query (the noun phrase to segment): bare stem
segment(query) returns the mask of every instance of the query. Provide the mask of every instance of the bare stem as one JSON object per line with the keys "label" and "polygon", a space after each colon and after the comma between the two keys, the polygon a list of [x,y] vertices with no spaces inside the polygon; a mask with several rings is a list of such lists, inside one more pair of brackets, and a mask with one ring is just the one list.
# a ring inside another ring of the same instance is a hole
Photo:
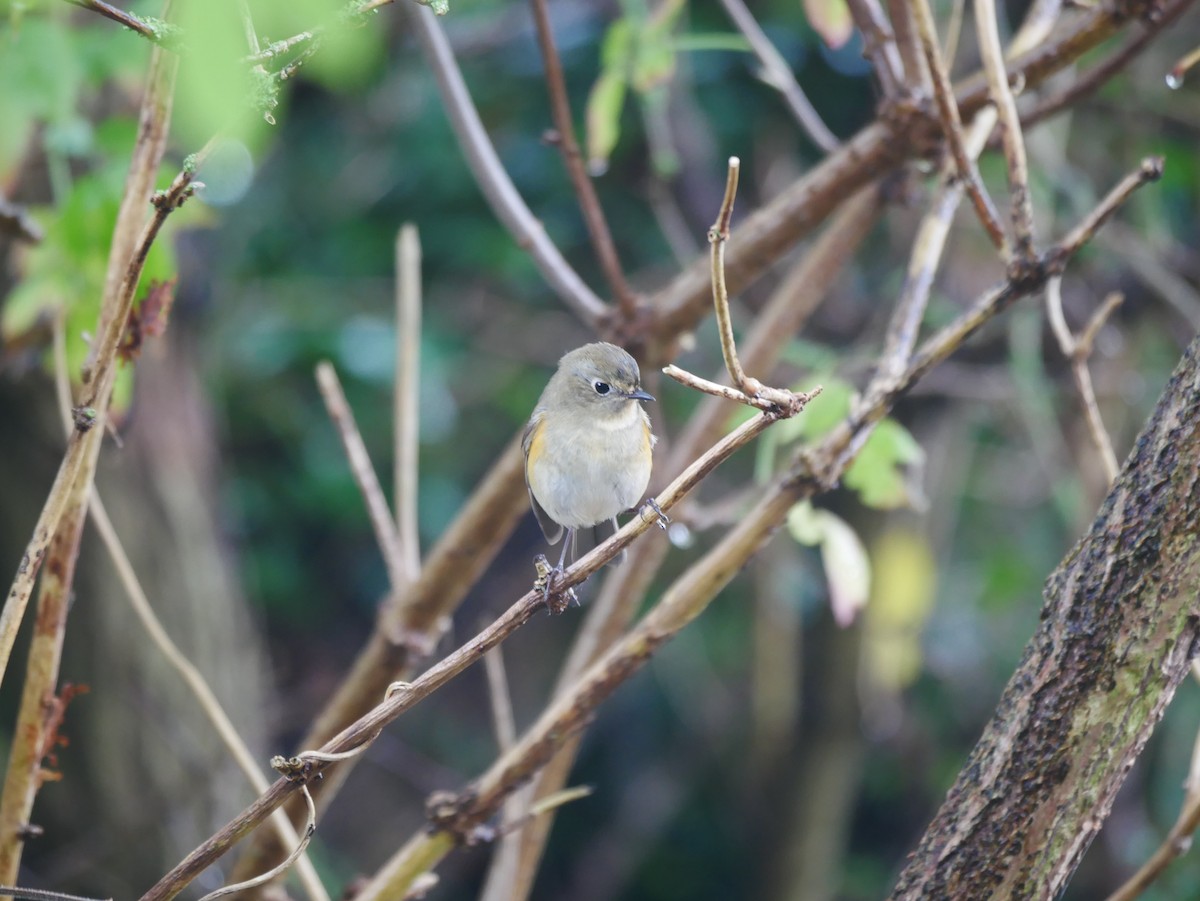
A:
{"label": "bare stem", "polygon": [[752,391],[746,391],[747,377],[737,357],[725,277],[724,252],[730,231],[730,222],[739,179],[740,161],[738,157],[730,157],[728,163],[727,178],[724,195],[716,221],[709,231],[711,277],[713,297],[722,351],[729,374],[733,384],[747,393],[756,393]]}
{"label": "bare stem", "polygon": [[1034,228],[1026,152],[1022,134],[1020,120],[1009,81],[997,25],[994,0],[974,0],[975,18],[983,67],[988,81],[990,94],[998,112],[1005,157],[1008,169],[1008,178],[1012,207],[1011,211],[1018,263],[1026,264],[1033,259]]}
{"label": "bare stem", "polygon": [[920,39],[915,32],[913,13],[907,0],[886,0],[896,41],[903,64],[905,90],[910,97],[918,97],[927,94],[928,66],[922,55]]}
{"label": "bare stem", "polygon": [[[154,197],[155,212],[138,235],[138,224],[165,146],[177,60],[157,46],[152,53],[148,79],[129,176],[114,232],[97,333],[101,336],[94,348],[94,364],[84,374],[83,402],[76,408],[75,430],[71,433],[65,454],[17,570],[0,615],[0,680],[6,672],[15,639],[45,553],[70,503],[79,478],[87,485],[91,482],[103,432],[103,425],[117,366],[117,350],[149,249],[168,215],[188,197],[195,170],[182,170],[168,190]],[[130,253],[120,252],[127,245]]]}
{"label": "bare stem", "polygon": [[493,211],[520,247],[528,250],[545,281],[571,309],[592,327],[599,327],[609,314],[608,307],[583,281],[562,256],[520,196],[500,161],[474,106],[452,50],[436,16],[429,8],[407,3],[404,8],[421,44],[427,61],[436,77],[445,110],[470,168]]}
{"label": "bare stem", "polygon": [[1045,292],[1048,318],[1062,353],[1068,359],[1084,410],[1090,436],[1100,455],[1109,487],[1115,482],[1119,473],[1119,466],[1110,437],[1103,423],[1088,366],[1088,362],[1094,338],[1106,319],[1121,301],[1121,294],[1110,295],[1090,321],[1083,337],[1076,338],[1069,329],[1063,311],[1061,293],[1061,275],[1056,275],[1047,280]]}
{"label": "bare stem", "polygon": [[[904,282],[890,321],[876,378],[890,380],[899,376],[907,366],[918,337],[920,327],[955,214],[961,202],[964,190],[964,181],[957,177],[953,161],[949,159],[943,170],[938,188],[918,228],[911,252]],[[979,155],[996,121],[995,108],[987,107],[977,115],[965,140],[965,149],[969,159],[973,160]]]}
{"label": "bare stem", "polygon": [[959,109],[941,52],[931,11],[928,0],[913,0],[911,7],[924,56],[931,72],[934,96],[946,139],[957,166],[960,177],[966,182],[967,190],[980,220],[989,237],[1007,263],[1010,253],[1007,240],[994,207],[981,181],[974,163],[966,151]]}
{"label": "bare stem", "polygon": [[576,139],[563,71],[554,39],[546,0],[530,0],[540,48],[545,68],[545,76],[559,146],[596,254],[625,323],[633,324],[637,315],[637,300],[625,277],[610,230]]}
{"label": "bare stem", "polygon": [[744,2],[740,0],[720,0],[730,18],[749,43],[752,50],[762,66],[764,80],[779,91],[796,121],[816,146],[827,153],[835,151],[841,144],[824,123],[796,80],[790,67],[772,43]]}
{"label": "bare stem", "polygon": [[884,97],[894,97],[898,92],[901,79],[901,61],[896,47],[896,43],[878,0],[848,0],[847,4],[851,16],[863,39],[865,56],[872,64],[879,80]]}
{"label": "bare stem", "polygon": [[71,4],[95,12],[109,19],[118,23],[155,43],[159,43],[160,35],[157,31],[137,16],[127,12],[100,0],[65,0]]}
{"label": "bare stem", "polygon": [[418,520],[418,473],[420,386],[420,359],[422,320],[421,250],[417,227],[406,223],[399,231],[396,246],[396,351],[395,380],[393,392],[394,474],[393,484],[398,564],[402,570],[403,585],[409,586],[418,578],[420,567],[420,550]]}
{"label": "bare stem", "polygon": [[400,559],[397,530],[377,476],[335,370],[328,361],[323,361],[316,367],[316,378],[328,413],[339,435],[354,479],[363,497],[376,538],[389,574],[389,581],[393,592],[397,592],[405,585],[404,566]]}

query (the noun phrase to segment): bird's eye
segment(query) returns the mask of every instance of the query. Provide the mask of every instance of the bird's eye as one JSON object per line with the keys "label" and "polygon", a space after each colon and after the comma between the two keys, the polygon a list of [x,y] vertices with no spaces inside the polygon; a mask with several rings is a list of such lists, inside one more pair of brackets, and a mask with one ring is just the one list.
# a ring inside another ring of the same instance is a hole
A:
{"label": "bird's eye", "polygon": [[601,381],[597,381],[593,383],[594,389],[598,395],[605,396],[611,391],[611,387],[608,383]]}

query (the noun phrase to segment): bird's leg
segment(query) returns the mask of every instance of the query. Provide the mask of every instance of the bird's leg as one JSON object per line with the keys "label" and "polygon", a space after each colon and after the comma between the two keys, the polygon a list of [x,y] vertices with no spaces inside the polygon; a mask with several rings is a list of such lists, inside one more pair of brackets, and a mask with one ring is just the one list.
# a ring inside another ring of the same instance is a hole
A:
{"label": "bird's leg", "polygon": [[569,603],[573,602],[578,606],[578,599],[573,589],[557,590],[554,583],[563,575],[565,561],[575,530],[567,529],[563,537],[563,548],[556,566],[551,568],[545,555],[540,554],[535,557],[534,563],[537,574],[533,589],[540,591],[549,613],[553,614],[563,612]]}
{"label": "bird's leg", "polygon": [[[671,521],[670,517],[662,510],[654,498],[647,498],[642,508],[649,507],[657,517],[657,524],[661,529],[665,530]],[[640,516],[642,511],[638,511]]]}

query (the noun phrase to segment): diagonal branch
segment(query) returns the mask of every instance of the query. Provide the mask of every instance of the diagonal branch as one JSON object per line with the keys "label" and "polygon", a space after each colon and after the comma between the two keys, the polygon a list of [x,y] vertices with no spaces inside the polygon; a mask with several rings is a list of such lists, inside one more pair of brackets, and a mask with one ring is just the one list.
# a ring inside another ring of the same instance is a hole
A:
{"label": "diagonal branch", "polygon": [[[496,646],[546,607],[542,590],[531,589],[480,634],[409,683],[398,683],[383,701],[320,748],[321,755],[348,751],[374,739],[380,730],[476,662],[482,654]],[[257,826],[298,787],[296,783],[280,779],[254,803],[177,865],[143,896],[142,901],[168,901],[240,839]],[[657,503],[665,512],[673,507],[728,457],[755,438],[780,418],[778,414],[762,413],[742,425],[713,446],[658,495]],[[659,521],[657,514],[648,510],[634,518],[602,544],[573,564],[555,582],[555,588],[561,591],[583,582]],[[305,775],[311,781],[329,764],[315,761]]]}
{"label": "diagonal branch", "polygon": [[530,0],[545,71],[547,88],[550,95],[552,113],[560,149],[596,254],[625,323],[633,324],[637,316],[637,300],[625,277],[610,230],[577,142],[562,67],[555,43],[546,0]]}
{"label": "diagonal branch", "polygon": [[923,53],[931,71],[934,95],[946,140],[979,218],[990,239],[1006,261],[1010,253],[1004,232],[995,209],[982,183],[976,166],[966,151],[959,108],[941,52],[928,0],[913,0],[912,8]]}
{"label": "diagonal branch", "polygon": [[[821,118],[797,82],[790,67],[763,30],[743,0],[721,0],[726,12],[747,41],[762,67],[764,80],[779,91],[796,121],[816,146],[827,153],[835,151],[841,144]],[[881,67],[876,67],[881,73],[881,78],[886,78],[889,73]]]}
{"label": "diagonal branch", "polygon": [[407,4],[405,10],[408,22],[413,26],[427,61],[436,78],[446,112],[471,171],[495,214],[522,248],[528,250],[541,275],[563,302],[593,328],[598,328],[610,313],[608,307],[583,281],[563,257],[519,194],[500,161],[479,117],[448,41],[434,12],[426,7]]}
{"label": "diagonal branch", "polygon": [[998,113],[1003,147],[1008,169],[1008,178],[1012,208],[1011,213],[1018,265],[1028,264],[1034,256],[1034,224],[1026,152],[1014,96],[1010,87],[998,30],[994,0],[974,0],[975,17],[981,56],[988,82],[990,95]]}

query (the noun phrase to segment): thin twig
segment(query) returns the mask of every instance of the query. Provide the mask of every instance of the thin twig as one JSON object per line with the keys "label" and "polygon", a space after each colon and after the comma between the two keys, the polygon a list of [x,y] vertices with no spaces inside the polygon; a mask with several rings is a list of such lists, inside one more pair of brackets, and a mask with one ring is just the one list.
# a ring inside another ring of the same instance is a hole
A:
{"label": "thin twig", "polygon": [[[732,292],[741,291],[828,218],[831,212],[849,195],[895,171],[906,160],[924,151],[925,116],[901,116],[872,122],[832,154],[739,223],[736,241],[725,257],[727,281]],[[1133,22],[1141,23],[1150,11],[1157,14],[1157,0],[1134,0],[1119,4],[1105,0],[1072,19],[1052,37],[1010,64],[1010,74],[1030,91]],[[700,257],[650,298],[650,304],[660,312],[655,319],[655,337],[661,341],[671,341],[681,330],[691,330],[708,311],[712,299],[709,259]],[[990,100],[985,79],[980,75],[963,79],[955,96],[962,116],[971,119]],[[1180,10],[1193,6],[1197,0],[1171,0],[1163,13],[1176,19]]]}
{"label": "thin twig", "polygon": [[931,72],[934,96],[946,140],[982,225],[1006,263],[1010,255],[1007,239],[995,209],[980,179],[977,168],[966,152],[958,104],[941,53],[932,14],[928,0],[913,0],[911,7],[921,46]]}
{"label": "thin twig", "polygon": [[427,61],[436,78],[444,107],[472,173],[496,216],[509,231],[519,246],[528,251],[546,282],[571,309],[593,328],[598,328],[609,314],[608,307],[583,281],[562,256],[520,196],[500,161],[478,115],[456,60],[435,13],[427,7],[407,4],[404,8],[410,24],[414,27]]}
{"label": "thin twig", "polygon": [[637,299],[624,274],[612,235],[577,141],[563,71],[554,38],[546,0],[530,0],[539,45],[545,69],[545,77],[558,144],[596,255],[625,323],[632,326],[638,315]]}
{"label": "thin twig", "polygon": [[301,785],[300,789],[307,804],[308,816],[302,836],[288,857],[270,870],[250,879],[218,889],[203,896],[199,901],[214,901],[218,898],[265,884],[285,872],[303,853],[315,832],[316,824],[316,808],[312,797],[306,785]]}
{"label": "thin twig", "polygon": [[781,93],[794,118],[816,146],[827,153],[834,152],[841,144],[825,124],[797,82],[791,69],[742,0],[721,0],[726,12],[747,41],[762,66],[764,80]]}
{"label": "thin twig", "polygon": [[[780,404],[763,396],[761,386],[758,394],[750,395],[737,389],[704,379],[671,364],[662,369],[663,373],[682,384],[698,391],[751,406],[763,411],[774,411],[780,409]],[[804,404],[821,392],[819,387],[806,394],[794,394],[797,403]],[[782,389],[772,389],[777,392]]]}
{"label": "thin twig", "polygon": [[730,312],[728,294],[725,282],[724,251],[730,232],[730,222],[738,184],[740,169],[739,157],[730,157],[728,161],[727,178],[724,194],[715,223],[709,230],[711,276],[713,296],[722,352],[730,378],[739,389],[744,389],[747,378],[737,357]]}
{"label": "thin twig", "polygon": [[1163,175],[1164,159],[1158,156],[1149,156],[1142,160],[1138,169],[1125,176],[1059,243],[1045,258],[1054,272],[1060,272],[1066,261],[1093,237],[1095,233],[1104,223],[1137,189],[1150,182],[1156,181]]}
{"label": "thin twig", "polygon": [[903,83],[909,97],[918,97],[926,94],[929,78],[929,68],[927,62],[923,57],[920,40],[915,30],[914,18],[908,0],[886,0],[896,41],[903,64],[904,74]]}
{"label": "thin twig", "polygon": [[863,54],[870,61],[879,80],[882,93],[886,99],[898,94],[901,77],[901,63],[894,39],[878,0],[847,0],[847,5],[852,18],[863,39]]}
{"label": "thin twig", "polygon": [[354,479],[363,497],[374,532],[389,575],[389,582],[393,592],[397,592],[405,585],[404,566],[400,558],[397,530],[374,468],[335,369],[328,361],[322,361],[316,368],[316,379],[329,416],[339,435]]}
{"label": "thin twig", "polygon": [[[70,504],[78,479],[91,483],[103,433],[103,425],[117,368],[117,349],[126,324],[147,254],[167,217],[191,195],[194,167],[184,167],[167,191],[154,195],[155,214],[138,230],[151,183],[143,169],[156,173],[165,145],[177,59],[156,46],[153,51],[129,179],[115,227],[100,315],[92,367],[84,373],[83,401],[76,407],[75,424],[63,459],[34,528],[0,614],[0,680],[6,672],[15,639],[35,581],[50,542]],[[129,245],[129,254],[121,251]]]}
{"label": "thin twig", "polygon": [[942,51],[947,71],[952,72],[961,35],[965,6],[965,0],[952,0],[951,10],[946,32],[946,36]]}
{"label": "thin twig", "polygon": [[1005,55],[1010,59],[1022,55],[1042,43],[1052,32],[1061,14],[1063,5],[1062,0],[1036,0],[1031,4],[1019,29],[1013,37]]}
{"label": "thin twig", "polygon": [[1090,436],[1099,453],[1104,467],[1108,485],[1113,485],[1119,473],[1119,466],[1110,437],[1103,423],[1088,366],[1088,362],[1095,335],[1122,300],[1121,294],[1110,295],[1093,316],[1084,332],[1085,338],[1076,338],[1068,328],[1063,310],[1061,292],[1061,275],[1055,275],[1047,280],[1045,292],[1048,318],[1062,353],[1069,361],[1084,410]]}
{"label": "thin twig", "polygon": [[45,890],[12,886],[0,886],[0,896],[6,896],[23,901],[112,901],[112,899],[103,899]]}
{"label": "thin twig", "polygon": [[1200,825],[1200,794],[1189,794],[1177,820],[1160,846],[1133,876],[1108,897],[1105,901],[1134,901],[1164,872],[1171,862],[1180,857],[1191,848],[1193,834]]}
{"label": "thin twig", "polygon": [[[876,379],[891,380],[900,376],[907,366],[916,343],[920,327],[955,214],[961,202],[964,191],[964,181],[957,177],[954,161],[947,159],[944,165],[939,185],[917,230],[900,295],[893,310],[876,374]],[[997,119],[994,107],[987,107],[978,113],[965,138],[965,152],[972,161],[978,157]]]}
{"label": "thin twig", "polygon": [[[723,356],[731,379],[744,397],[743,402],[765,409],[759,401],[785,409],[807,402],[788,391],[769,387],[745,373],[739,361],[734,337],[725,275],[724,254],[730,233],[730,222],[739,179],[740,161],[738,157],[729,157],[724,196],[714,224],[709,230],[711,276],[714,305]],[[679,374],[669,373],[674,378],[681,380]],[[698,380],[694,386],[699,387],[703,380]],[[700,388],[709,393],[709,388]]]}
{"label": "thin twig", "polygon": [[1129,38],[1106,59],[1072,80],[1068,86],[1050,96],[1043,98],[1022,117],[1022,123],[1027,128],[1040,123],[1066,109],[1074,107],[1079,101],[1092,95],[1129,64],[1166,27],[1173,23],[1195,0],[1171,0],[1149,21],[1143,18],[1140,31]]}
{"label": "thin twig", "polygon": [[501,647],[495,647],[483,656],[494,729],[498,745],[501,751],[505,751],[516,742],[516,729],[511,697]]}
{"label": "thin twig", "polygon": [[159,39],[159,34],[156,30],[136,16],[100,0],[65,0],[71,4],[95,12],[119,24],[156,43]]}
{"label": "thin twig", "polygon": [[33,244],[40,243],[44,238],[44,232],[40,225],[31,217],[25,207],[13,203],[0,193],[0,233],[8,235],[16,239]]}
{"label": "thin twig", "polygon": [[1026,152],[1014,96],[1010,87],[998,30],[994,0],[973,0],[980,53],[992,100],[997,109],[1007,168],[1016,256],[1016,265],[1027,265],[1034,257],[1034,224]]}
{"label": "thin twig", "polygon": [[238,0],[238,4],[239,16],[242,22],[244,32],[251,58],[258,55],[260,51],[260,44],[257,32],[254,26],[249,5],[247,0]]}
{"label": "thin twig", "polygon": [[[511,888],[519,861],[522,831],[538,814],[532,807],[533,795],[532,786],[525,786],[510,795],[505,801],[502,812],[504,824],[499,831],[498,844],[490,862],[484,888],[479,897],[481,901],[498,901],[511,898]],[[483,658],[494,730],[499,754],[507,753],[518,739],[510,691],[501,648],[497,646],[488,651]]]}
{"label": "thin twig", "polygon": [[1173,65],[1165,78],[1167,85],[1173,89],[1177,89],[1182,86],[1187,73],[1200,62],[1200,45],[1186,54]]}
{"label": "thin twig", "polygon": [[398,234],[396,246],[396,357],[393,395],[394,475],[393,484],[398,563],[401,567],[405,587],[417,581],[420,568],[420,545],[418,523],[418,474],[422,308],[421,248],[418,229],[410,223],[402,226]]}

